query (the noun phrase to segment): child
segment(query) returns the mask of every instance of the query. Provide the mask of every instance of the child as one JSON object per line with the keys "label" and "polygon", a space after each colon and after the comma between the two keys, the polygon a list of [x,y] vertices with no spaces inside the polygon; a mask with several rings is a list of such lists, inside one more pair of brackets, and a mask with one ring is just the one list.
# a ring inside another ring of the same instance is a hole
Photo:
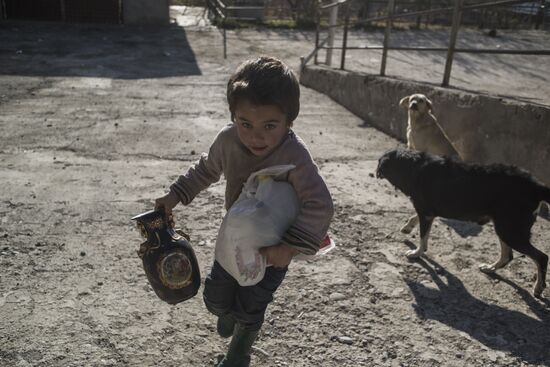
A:
{"label": "child", "polygon": [[251,348],[262,325],[267,306],[273,299],[273,294],[284,279],[289,264],[296,253],[315,254],[326,234],[334,211],[331,196],[305,144],[291,129],[293,123],[299,112],[299,84],[293,72],[282,62],[272,57],[261,57],[242,63],[228,81],[227,96],[232,123],[222,129],[212,143],[208,155],[203,154],[199,160],[170,187],[170,192],[161,198],[156,199],[155,208],[164,208],[167,214],[180,202],[187,206],[199,192],[220,179],[222,172],[226,180],[225,206],[228,210],[239,196],[244,183],[252,172],[275,165],[290,164],[297,166],[282,178],[293,186],[300,202],[300,213],[278,245],[263,247],[260,251],[271,266],[267,268],[263,279],[254,286],[243,287],[215,261],[210,273],[205,280],[203,296],[207,309],[218,317],[217,330],[222,337],[232,336],[228,352],[217,367],[249,366]]}

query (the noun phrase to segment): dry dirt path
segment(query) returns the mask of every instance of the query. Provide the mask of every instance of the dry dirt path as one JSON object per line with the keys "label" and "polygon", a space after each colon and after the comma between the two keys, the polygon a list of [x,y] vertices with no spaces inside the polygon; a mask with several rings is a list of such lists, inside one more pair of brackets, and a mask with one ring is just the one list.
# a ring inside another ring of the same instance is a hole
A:
{"label": "dry dirt path", "polygon": [[[129,218],[152,207],[152,199],[163,193],[174,179],[205,150],[216,132],[228,121],[224,93],[226,79],[239,61],[257,53],[270,53],[285,59],[296,69],[308,34],[265,31],[233,32],[228,61],[221,59],[220,34],[207,26],[173,27],[165,29],[18,23],[0,23],[0,257],[0,366],[210,366],[227,343],[215,334],[215,320],[206,310],[199,296],[175,307],[162,303],[149,288],[136,253],[140,239]],[[498,245],[491,225],[481,228],[459,222],[436,222],[428,258],[409,263],[402,254],[419,238],[398,233],[398,228],[413,211],[407,199],[373,176],[378,155],[399,143],[377,131],[323,95],[303,87],[302,111],[294,129],[309,145],[334,196],[337,211],[331,230],[339,248],[315,262],[295,262],[269,310],[253,359],[253,366],[550,366],[550,315],[547,301],[534,300],[529,294],[533,281],[533,265],[521,256],[493,278],[478,272],[477,264],[495,259]],[[206,189],[190,206],[176,210],[176,221],[190,234],[204,275],[210,268],[216,234],[223,214],[223,182]],[[540,219],[534,228],[533,243],[550,253],[550,223]]]}

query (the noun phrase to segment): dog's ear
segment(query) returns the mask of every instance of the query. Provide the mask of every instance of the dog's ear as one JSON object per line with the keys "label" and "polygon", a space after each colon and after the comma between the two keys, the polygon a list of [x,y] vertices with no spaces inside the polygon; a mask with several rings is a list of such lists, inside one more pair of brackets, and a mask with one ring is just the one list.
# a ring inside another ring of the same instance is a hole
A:
{"label": "dog's ear", "polygon": [[433,114],[434,113],[433,106],[433,105],[430,99],[426,98],[426,103],[428,107],[428,111]]}
{"label": "dog's ear", "polygon": [[402,98],[399,103],[399,106],[404,108],[408,108],[409,101],[409,97],[411,96],[405,96],[407,97]]}

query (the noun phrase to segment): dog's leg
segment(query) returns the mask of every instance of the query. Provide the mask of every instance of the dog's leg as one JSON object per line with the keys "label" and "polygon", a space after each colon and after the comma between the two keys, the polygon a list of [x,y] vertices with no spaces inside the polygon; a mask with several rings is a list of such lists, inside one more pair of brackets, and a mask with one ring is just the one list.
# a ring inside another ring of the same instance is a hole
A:
{"label": "dog's leg", "polygon": [[492,264],[481,264],[479,267],[480,270],[485,273],[493,273],[497,270],[504,267],[506,265],[513,259],[513,252],[511,248],[500,238],[501,251],[499,260]]}
{"label": "dog's leg", "polygon": [[537,275],[533,293],[534,297],[540,297],[546,285],[546,276],[548,264],[548,256],[533,246],[530,241],[531,228],[535,219],[532,215],[524,213],[518,213],[523,214],[515,218],[502,221],[494,219],[495,230],[500,239],[510,246],[513,249],[529,257],[535,263],[537,270]]}
{"label": "dog's leg", "polygon": [[549,208],[548,203],[541,201],[537,209],[537,211],[538,215],[544,218],[549,218],[550,211]]}
{"label": "dog's leg", "polygon": [[400,230],[403,233],[409,234],[414,228],[418,223],[419,219],[418,220],[418,215],[413,215],[415,216],[410,217],[407,222]]}
{"label": "dog's leg", "polygon": [[420,224],[420,246],[414,250],[410,250],[406,252],[406,256],[410,259],[419,257],[423,255],[423,253],[427,251],[428,245],[428,239],[430,231],[434,218],[432,217],[427,217],[418,215],[418,219]]}
{"label": "dog's leg", "polygon": [[537,276],[533,292],[534,297],[540,297],[543,291],[546,287],[546,277],[548,262],[548,256],[537,249],[529,243],[520,251],[533,260],[537,268]]}
{"label": "dog's leg", "polygon": [[535,286],[533,290],[533,295],[536,297],[540,297],[543,291],[546,287],[546,277],[548,262],[548,256],[544,254],[541,255],[543,255],[541,260],[537,265],[537,280]]}
{"label": "dog's leg", "polygon": [[537,250],[539,253],[539,261],[532,259],[536,262],[537,268],[537,280],[534,288],[533,293],[535,297],[540,297],[543,291],[546,287],[546,278],[548,263],[548,259],[549,259],[547,255]]}

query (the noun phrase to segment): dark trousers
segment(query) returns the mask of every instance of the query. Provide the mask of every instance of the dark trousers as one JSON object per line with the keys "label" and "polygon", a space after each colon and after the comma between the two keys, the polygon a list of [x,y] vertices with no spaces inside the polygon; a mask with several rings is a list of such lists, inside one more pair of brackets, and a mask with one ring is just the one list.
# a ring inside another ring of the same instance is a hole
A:
{"label": "dark trousers", "polygon": [[236,280],[228,273],[227,273],[217,261],[215,261],[210,273],[206,278],[203,294],[204,301],[208,310],[215,315],[219,317],[230,313],[238,323],[248,330],[259,330],[263,324],[265,312],[268,305],[273,299],[273,295],[285,277],[288,267],[280,268],[270,267],[266,268],[265,276],[259,283],[253,286],[240,286]]}

